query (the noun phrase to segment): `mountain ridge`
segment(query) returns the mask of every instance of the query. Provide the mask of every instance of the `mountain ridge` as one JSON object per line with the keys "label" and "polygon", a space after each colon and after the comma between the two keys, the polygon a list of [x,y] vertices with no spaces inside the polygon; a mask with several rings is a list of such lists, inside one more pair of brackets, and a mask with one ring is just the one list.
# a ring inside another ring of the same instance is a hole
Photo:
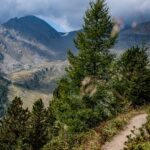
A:
{"label": "mountain ridge", "polygon": [[[75,53],[77,53],[77,50],[75,46],[73,41],[78,31],[74,31],[66,33],[59,32],[51,26],[46,22],[39,18],[31,15],[26,16],[19,18],[15,18],[11,19],[4,23],[0,27],[0,60],[1,70],[8,73],[17,71],[36,67],[40,63],[51,62],[57,60],[65,60],[67,53],[67,49],[71,49]],[[116,45],[111,49],[115,52],[119,53],[130,47],[134,45],[142,45],[144,42],[148,46],[150,46],[150,22],[144,22],[146,23],[139,24],[133,28],[129,27],[121,31],[120,32]]]}
{"label": "mountain ridge", "polygon": [[5,72],[9,72],[22,70],[27,68],[31,68],[36,66],[40,63],[51,62],[51,61],[60,60],[65,60],[66,58],[67,48],[71,48],[74,49],[74,46],[73,41],[74,35],[69,35],[63,36],[46,22],[34,16],[24,16],[26,17],[16,18],[10,19],[10,20],[0,26],[0,61],[2,69]]}
{"label": "mountain ridge", "polygon": [[39,42],[44,43],[42,44],[47,44],[46,42],[52,39],[59,38],[60,38],[60,34],[52,27],[47,23],[41,19],[31,15],[30,15],[28,16],[27,16],[19,18],[13,18],[11,19],[7,22],[1,25],[4,27],[4,28],[16,30],[17,31],[22,35],[28,38],[31,36]]}
{"label": "mountain ridge", "polygon": [[[57,31],[49,25],[44,21],[33,16],[28,16],[10,20],[9,21],[0,26],[0,71],[5,73],[4,75],[8,80],[13,81],[9,87],[9,92],[8,97],[11,101],[16,95],[21,97],[23,99],[29,99],[27,105],[35,100],[35,97],[40,97],[44,99],[48,102],[50,98],[49,98],[53,90],[56,85],[56,80],[59,76],[64,74],[65,66],[67,66],[66,59],[67,49],[69,48],[75,53],[77,53],[77,49],[76,49],[73,41],[78,31],[74,31],[66,33],[62,33]],[[150,47],[150,37],[149,31],[150,27],[150,23],[144,23],[138,25],[134,28],[127,28],[121,31],[120,32],[116,45],[112,49],[112,51],[118,54],[121,53],[128,48],[134,45],[141,45],[143,41]],[[51,30],[52,34],[48,35]],[[146,25],[147,29],[143,29]],[[38,89],[42,90],[40,93]]]}

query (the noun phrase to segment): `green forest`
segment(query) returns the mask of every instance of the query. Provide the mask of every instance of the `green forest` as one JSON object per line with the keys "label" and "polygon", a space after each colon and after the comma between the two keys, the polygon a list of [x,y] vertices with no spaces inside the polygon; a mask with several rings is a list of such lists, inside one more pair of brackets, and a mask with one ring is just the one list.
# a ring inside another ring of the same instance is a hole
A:
{"label": "green forest", "polygon": [[[31,111],[27,108],[23,108],[23,102],[20,97],[15,97],[13,101],[9,104],[4,116],[1,118],[0,125],[0,150],[89,150],[100,150],[102,144],[109,140],[111,138],[122,128],[126,120],[116,119],[117,117],[130,111],[138,111],[150,105],[150,64],[146,45],[136,46],[136,45],[128,49],[118,57],[109,50],[116,44],[119,32],[114,32],[115,22],[109,14],[109,9],[105,1],[106,0],[97,0],[90,3],[89,9],[85,13],[83,26],[81,31],[79,31],[74,41],[75,44],[78,51],[77,55],[73,55],[72,50],[68,50],[68,56],[67,58],[69,65],[66,69],[66,74],[57,81],[57,87],[53,93],[53,99],[49,102],[49,106],[45,107],[42,100],[37,98],[38,100],[34,103]],[[147,122],[140,130],[140,132],[134,139],[129,135],[125,150],[150,150],[150,116]],[[98,147],[86,148],[87,144],[92,133],[97,131],[99,126]],[[5,95],[0,93],[2,98]],[[105,130],[106,128],[110,130]]]}

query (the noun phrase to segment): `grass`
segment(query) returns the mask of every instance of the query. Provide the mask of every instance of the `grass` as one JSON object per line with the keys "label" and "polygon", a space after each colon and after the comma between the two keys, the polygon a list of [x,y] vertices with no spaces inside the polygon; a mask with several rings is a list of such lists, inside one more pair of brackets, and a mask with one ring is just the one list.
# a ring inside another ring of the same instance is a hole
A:
{"label": "grass", "polygon": [[[9,78],[12,82],[12,83],[9,87],[8,99],[10,100],[10,101],[14,99],[15,96],[21,97],[22,101],[23,99],[24,107],[29,107],[27,108],[31,109],[33,104],[36,100],[41,98],[43,101],[46,107],[49,105],[49,101],[52,99],[52,95],[53,87],[55,87],[55,80],[64,74],[64,69],[67,64],[66,61],[57,61],[55,62],[48,62],[37,66],[28,70],[23,70],[13,73],[12,72],[9,76]],[[30,88],[30,89],[25,87],[29,86]],[[21,85],[22,86],[17,86],[17,85]]]}
{"label": "grass", "polygon": [[10,85],[9,88],[8,98],[11,102],[13,100],[15,96],[21,97],[22,101],[23,99],[23,104],[24,108],[28,107],[31,111],[34,102],[40,98],[43,100],[45,106],[47,107],[49,106],[49,102],[52,98],[52,94],[46,94],[38,91],[26,89],[26,88],[19,87],[14,85]]}
{"label": "grass", "polygon": [[119,114],[117,117],[105,122],[96,128],[92,130],[91,130],[83,135],[81,140],[81,144],[74,148],[74,150],[100,150],[102,146],[105,142],[109,141],[125,127],[131,118],[137,115],[142,114],[146,112],[148,112],[149,107],[148,106],[144,106],[138,109],[135,109],[131,108],[127,110],[123,113]]}

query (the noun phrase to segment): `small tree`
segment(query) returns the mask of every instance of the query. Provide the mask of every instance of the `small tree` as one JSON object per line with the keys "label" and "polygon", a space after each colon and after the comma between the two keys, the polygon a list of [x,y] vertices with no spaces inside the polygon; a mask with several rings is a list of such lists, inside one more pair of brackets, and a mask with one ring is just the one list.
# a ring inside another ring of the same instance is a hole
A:
{"label": "small tree", "polygon": [[126,99],[130,100],[134,106],[150,102],[150,71],[148,68],[149,61],[148,58],[147,52],[147,48],[143,47],[142,48],[138,47],[133,47],[129,49],[122,55],[122,56],[120,60],[121,70],[121,78],[122,76],[121,82],[124,84],[122,84],[124,87],[123,95],[124,95]]}
{"label": "small tree", "polygon": [[36,101],[33,106],[31,117],[31,121],[29,137],[29,143],[30,143],[33,150],[40,150],[47,141],[48,139],[48,134],[47,117],[47,111],[44,107],[44,105],[41,99],[37,101]]}
{"label": "small tree", "polygon": [[18,97],[16,97],[12,102],[8,108],[6,115],[1,121],[0,128],[0,145],[2,149],[15,149],[15,147],[18,143],[18,141],[21,141],[23,146],[25,143],[26,145],[26,135],[28,128],[28,120],[30,116],[30,114],[28,110],[23,108],[23,104],[22,100]]}

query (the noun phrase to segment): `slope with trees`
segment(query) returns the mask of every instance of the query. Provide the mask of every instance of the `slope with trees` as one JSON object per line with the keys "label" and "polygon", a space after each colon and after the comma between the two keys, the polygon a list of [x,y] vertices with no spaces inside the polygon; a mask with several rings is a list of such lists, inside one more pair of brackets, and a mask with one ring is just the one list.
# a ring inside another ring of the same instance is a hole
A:
{"label": "slope with trees", "polygon": [[[149,104],[150,92],[150,78],[149,61],[145,47],[133,47],[129,49],[119,58],[116,57],[108,50],[114,46],[117,37],[117,33],[113,34],[114,24],[109,13],[105,0],[97,0],[90,3],[90,7],[86,12],[84,19],[83,30],[79,32],[75,40],[75,44],[78,50],[78,54],[74,55],[69,49],[68,54],[69,67],[66,68],[66,75],[59,80],[53,95],[53,99],[50,103],[48,108],[44,107],[42,100],[36,101],[33,106],[32,112],[23,108],[21,99],[16,97],[9,106],[6,115],[1,119],[0,134],[0,144],[3,149],[7,149],[14,150],[12,149],[50,150],[69,150],[74,149],[79,146],[84,139],[87,132],[88,132],[92,129],[96,130],[96,127],[116,117],[119,113],[123,113],[124,109],[128,109],[128,106],[133,109],[145,104]],[[115,123],[118,128],[120,127],[120,124]],[[101,128],[101,133],[103,132],[103,128]]]}

